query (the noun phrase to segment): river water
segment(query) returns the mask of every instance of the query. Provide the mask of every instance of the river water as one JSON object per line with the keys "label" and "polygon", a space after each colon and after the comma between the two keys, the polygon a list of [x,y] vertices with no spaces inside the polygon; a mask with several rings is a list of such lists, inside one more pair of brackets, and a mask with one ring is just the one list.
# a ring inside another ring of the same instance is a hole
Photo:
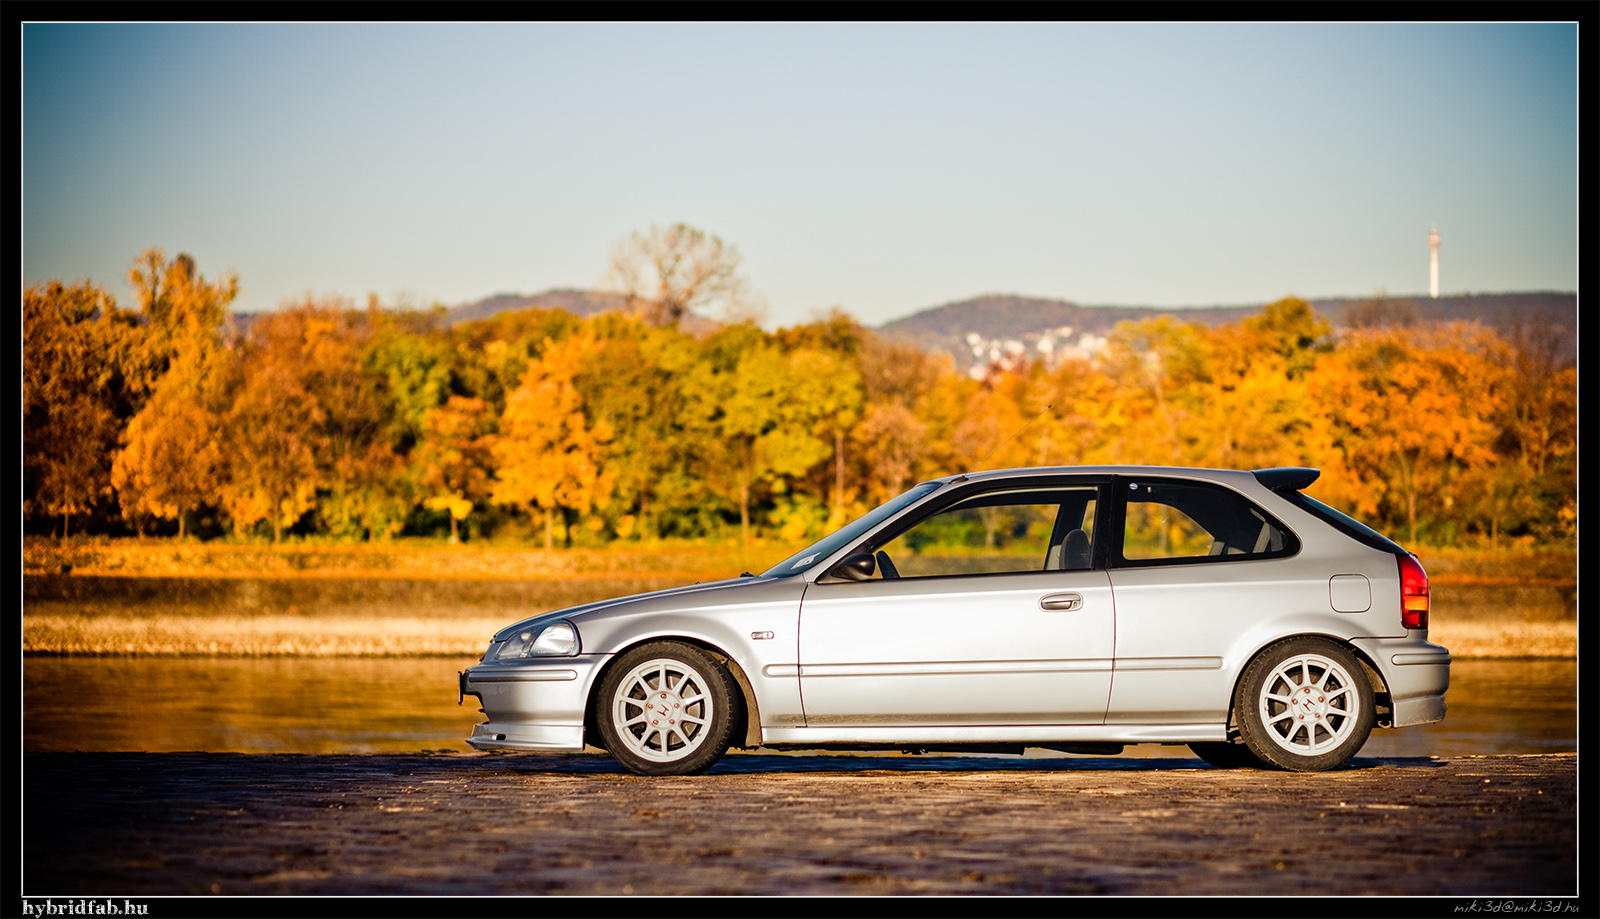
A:
{"label": "river water", "polygon": [[[24,748],[28,751],[193,751],[263,753],[359,753],[469,750],[463,739],[482,718],[473,696],[458,705],[456,672],[477,662],[472,658],[266,658],[262,659],[29,657],[24,660]],[[1447,718],[1439,724],[1395,730],[1376,730],[1361,752],[1365,757],[1576,752],[1576,660],[1466,660],[1453,663]],[[1187,756],[1187,748],[1139,745],[1123,755]]]}

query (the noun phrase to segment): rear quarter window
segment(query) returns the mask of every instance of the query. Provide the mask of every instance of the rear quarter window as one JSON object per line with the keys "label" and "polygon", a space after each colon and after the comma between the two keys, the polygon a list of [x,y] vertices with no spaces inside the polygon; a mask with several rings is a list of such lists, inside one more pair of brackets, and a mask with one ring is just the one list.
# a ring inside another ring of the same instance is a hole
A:
{"label": "rear quarter window", "polygon": [[1299,542],[1290,529],[1242,495],[1222,486],[1190,481],[1130,478],[1116,483],[1121,522],[1121,538],[1117,547],[1118,565],[1137,566],[1185,563],[1208,563],[1286,557],[1299,551]]}

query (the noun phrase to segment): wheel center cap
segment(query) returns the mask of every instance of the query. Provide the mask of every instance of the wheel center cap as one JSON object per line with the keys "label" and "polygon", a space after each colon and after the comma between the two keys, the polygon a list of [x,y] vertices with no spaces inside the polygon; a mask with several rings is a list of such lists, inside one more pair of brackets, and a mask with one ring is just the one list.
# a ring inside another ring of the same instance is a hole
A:
{"label": "wheel center cap", "polygon": [[655,694],[650,701],[651,718],[661,724],[676,724],[678,715],[681,710],[681,698],[673,691],[663,691]]}
{"label": "wheel center cap", "polygon": [[1309,716],[1320,717],[1326,714],[1327,707],[1324,693],[1312,687],[1304,687],[1295,694],[1294,706],[1301,716]]}

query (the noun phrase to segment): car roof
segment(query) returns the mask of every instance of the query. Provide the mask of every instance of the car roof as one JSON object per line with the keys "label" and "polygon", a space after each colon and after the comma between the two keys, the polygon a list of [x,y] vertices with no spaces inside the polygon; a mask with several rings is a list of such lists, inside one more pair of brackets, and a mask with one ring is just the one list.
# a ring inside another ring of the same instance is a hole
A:
{"label": "car roof", "polygon": [[946,483],[971,482],[1052,476],[1109,476],[1116,475],[1152,476],[1157,475],[1199,479],[1217,482],[1259,481],[1253,471],[1192,467],[1137,465],[1092,465],[1088,466],[1039,466],[977,471],[952,475],[933,480]]}

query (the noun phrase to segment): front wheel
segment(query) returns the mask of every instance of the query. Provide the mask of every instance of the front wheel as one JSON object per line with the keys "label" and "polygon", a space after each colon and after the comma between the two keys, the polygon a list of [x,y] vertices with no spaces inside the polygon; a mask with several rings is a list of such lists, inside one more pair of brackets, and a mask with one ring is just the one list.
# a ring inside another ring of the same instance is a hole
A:
{"label": "front wheel", "polygon": [[713,658],[694,646],[675,642],[662,642],[639,647],[623,655],[603,679],[597,703],[603,707],[596,721],[610,754],[629,770],[642,775],[691,775],[703,773],[728,750],[738,697],[726,672]]}
{"label": "front wheel", "polygon": [[1241,737],[1250,752],[1265,762],[1290,771],[1313,772],[1337,768],[1353,757],[1366,742],[1375,721],[1373,692],[1355,657],[1344,647],[1324,639],[1307,637],[1287,640],[1265,650],[1246,669],[1236,694],[1235,711]]}

